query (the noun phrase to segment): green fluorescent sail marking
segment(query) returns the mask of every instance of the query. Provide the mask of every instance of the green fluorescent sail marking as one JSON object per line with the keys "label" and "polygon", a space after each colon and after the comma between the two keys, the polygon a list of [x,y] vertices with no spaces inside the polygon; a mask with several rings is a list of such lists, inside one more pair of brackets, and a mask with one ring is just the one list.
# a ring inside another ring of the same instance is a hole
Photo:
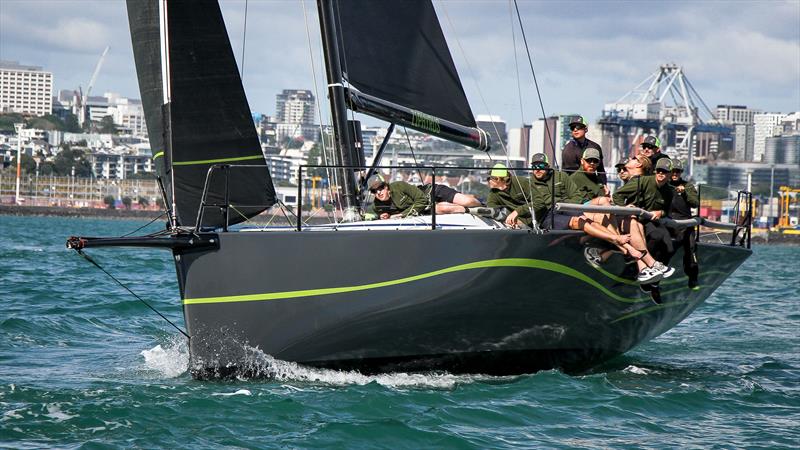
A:
{"label": "green fluorescent sail marking", "polygon": [[253,156],[245,156],[241,157],[227,158],[208,160],[185,161],[179,162],[173,162],[173,166],[199,165],[206,164],[212,164],[230,162],[249,160],[259,159],[263,159],[263,155],[255,155]]}
{"label": "green fluorescent sail marking", "polygon": [[446,274],[467,270],[503,267],[513,267],[546,270],[559,273],[582,281],[594,287],[609,297],[620,302],[631,303],[649,301],[649,298],[628,298],[617,295],[598,282],[584,274],[570,267],[556,263],[537,259],[519,258],[507,258],[481,261],[458,265],[438,270],[399,279],[361,285],[316,289],[278,292],[232,296],[197,298],[188,298],[183,301],[184,305],[236,302],[259,301],[318,296],[360,291],[397,285],[411,282]]}
{"label": "green fluorescent sail marking", "polygon": [[164,156],[164,152],[162,151],[157,153],[153,156],[153,160],[158,159],[156,158],[162,157]]}
{"label": "green fluorescent sail marking", "polygon": [[635,312],[624,315],[612,321],[611,323],[616,323],[643,314],[672,307],[683,306],[691,302],[690,300],[682,300],[679,301],[664,303],[641,309]]}

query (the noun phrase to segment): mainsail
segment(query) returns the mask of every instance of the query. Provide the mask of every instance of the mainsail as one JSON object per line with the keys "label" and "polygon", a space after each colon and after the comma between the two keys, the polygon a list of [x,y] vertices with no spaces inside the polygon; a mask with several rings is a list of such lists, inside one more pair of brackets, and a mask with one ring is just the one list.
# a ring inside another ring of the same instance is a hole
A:
{"label": "mainsail", "polygon": [[[218,207],[205,208],[202,227],[218,227],[243,221],[257,214],[275,203],[275,192],[253,123],[220,9],[216,0],[127,0],[127,6],[138,78],[151,146],[159,175],[166,186],[168,204],[174,205],[174,214],[180,226],[195,227],[208,170],[215,164],[236,164],[257,166],[231,169],[227,181],[224,171],[217,170],[210,176],[206,204],[230,204],[232,210],[226,220]],[[162,48],[166,48],[166,54],[162,59]]]}
{"label": "mainsail", "polygon": [[433,6],[430,0],[405,0],[401,2],[366,0],[349,0],[336,3],[342,42],[342,65],[347,81],[360,91],[381,99],[468,127],[476,127],[475,122]]}

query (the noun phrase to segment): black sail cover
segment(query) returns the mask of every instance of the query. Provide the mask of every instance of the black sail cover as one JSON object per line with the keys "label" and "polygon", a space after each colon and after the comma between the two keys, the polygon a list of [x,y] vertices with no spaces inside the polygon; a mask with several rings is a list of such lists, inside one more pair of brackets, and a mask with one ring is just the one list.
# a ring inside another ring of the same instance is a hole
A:
{"label": "black sail cover", "polygon": [[[230,206],[228,224],[235,224],[256,215],[276,202],[275,190],[260,146],[221,12],[216,0],[171,0],[166,2],[168,38],[170,97],[169,105],[163,105],[163,89],[162,85],[159,0],[127,0],[127,7],[139,84],[151,146],[159,175],[165,183],[169,202],[175,204],[175,212],[179,225],[194,228],[209,168],[216,164],[232,164],[254,166],[245,168],[232,168],[226,184],[224,171],[215,170],[210,177],[206,204],[225,204],[226,193]],[[219,207],[205,208],[202,226],[218,228],[226,222]]]}
{"label": "black sail cover", "polygon": [[413,109],[469,127],[476,127],[475,122],[433,6],[430,0],[340,0],[338,4],[338,16],[343,44],[342,65],[348,82],[364,93]]}

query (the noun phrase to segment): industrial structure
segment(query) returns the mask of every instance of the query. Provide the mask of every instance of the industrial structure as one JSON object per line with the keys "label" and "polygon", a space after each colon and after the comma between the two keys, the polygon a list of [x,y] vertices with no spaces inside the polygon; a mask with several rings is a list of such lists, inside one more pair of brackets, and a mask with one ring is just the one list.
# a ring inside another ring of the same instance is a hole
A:
{"label": "industrial structure", "polygon": [[674,64],[665,64],[616,101],[605,105],[602,117],[599,122],[603,133],[602,147],[611,149],[611,158],[616,162],[621,156],[630,156],[644,135],[656,134],[664,144],[662,150],[687,161],[687,173],[692,173],[695,158],[693,142],[698,133],[729,133],[733,131],[730,127],[721,125],[714,113],[708,107],[685,75],[682,67]]}

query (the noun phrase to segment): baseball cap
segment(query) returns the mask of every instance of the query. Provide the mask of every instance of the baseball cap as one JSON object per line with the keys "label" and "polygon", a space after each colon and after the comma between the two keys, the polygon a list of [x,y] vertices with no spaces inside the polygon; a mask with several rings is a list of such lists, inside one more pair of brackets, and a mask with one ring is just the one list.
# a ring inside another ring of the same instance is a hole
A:
{"label": "baseball cap", "polygon": [[659,138],[655,136],[647,136],[642,143],[642,145],[646,145],[653,146],[657,148],[661,148],[661,142]]}
{"label": "baseball cap", "polygon": [[683,171],[683,165],[681,161],[676,159],[671,161],[672,163],[672,169],[670,170],[676,170]]}
{"label": "baseball cap", "polygon": [[585,127],[588,125],[586,121],[582,116],[578,115],[574,116],[571,116],[569,124],[570,126],[575,125],[581,125]]}
{"label": "baseball cap", "polygon": [[672,167],[672,163],[670,159],[670,158],[665,157],[657,160],[654,170],[664,170],[668,172],[671,171]]}
{"label": "baseball cap", "polygon": [[586,160],[589,159],[597,159],[597,160],[601,159],[600,151],[594,148],[588,148],[583,152],[582,159]]}
{"label": "baseball cap", "polygon": [[615,163],[615,167],[625,166],[630,160],[631,159],[627,157],[623,157],[616,165]]}
{"label": "baseball cap", "polygon": [[537,153],[532,156],[531,160],[531,164],[533,165],[537,163],[540,163],[549,164],[549,160],[547,156],[543,153]]}
{"label": "baseball cap", "polygon": [[389,184],[385,181],[385,178],[380,174],[376,174],[372,176],[371,176],[369,180],[367,185],[369,190],[374,190],[380,187],[385,184]]}
{"label": "baseball cap", "polygon": [[507,168],[504,164],[500,163],[498,163],[493,166],[491,171],[490,172],[490,176],[495,177],[505,178],[509,176],[509,174]]}

